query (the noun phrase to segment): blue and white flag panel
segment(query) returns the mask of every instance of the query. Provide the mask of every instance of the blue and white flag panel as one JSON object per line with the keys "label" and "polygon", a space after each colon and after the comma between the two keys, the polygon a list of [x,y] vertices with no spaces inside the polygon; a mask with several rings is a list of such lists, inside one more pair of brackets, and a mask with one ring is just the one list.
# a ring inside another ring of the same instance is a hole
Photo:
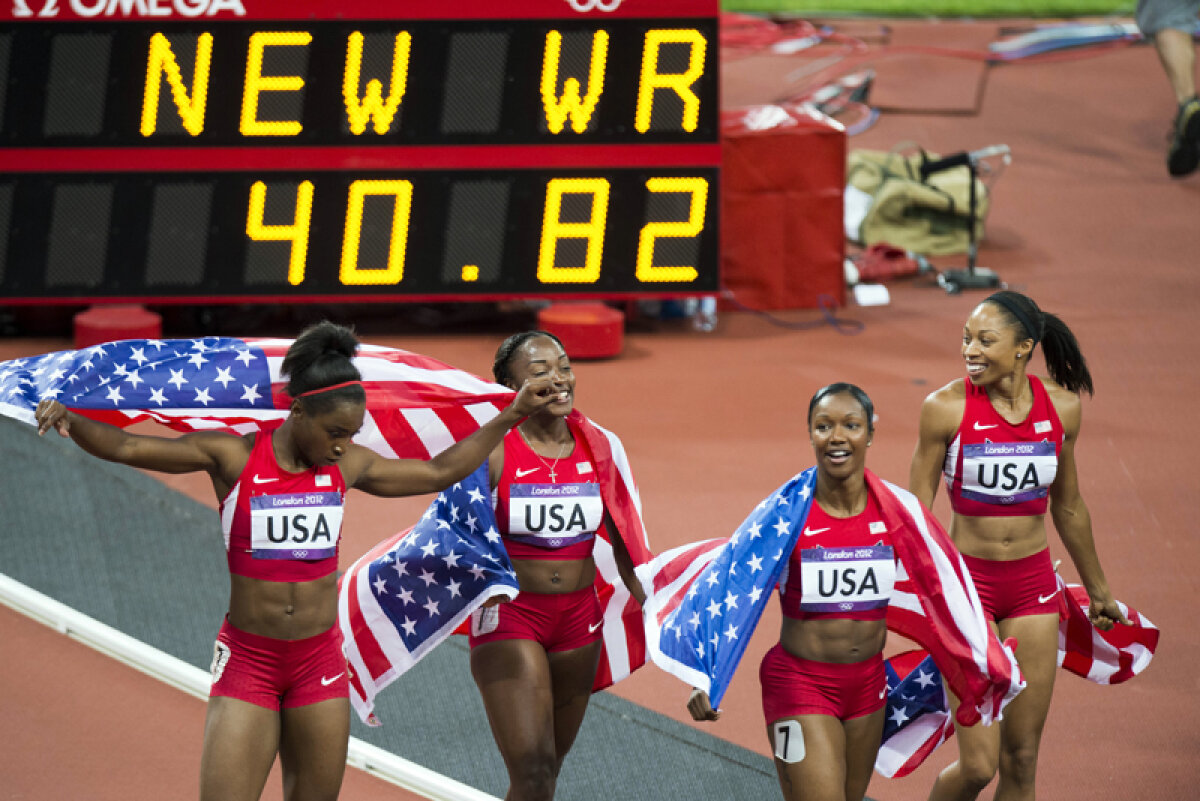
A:
{"label": "blue and white flag panel", "polygon": [[888,685],[885,722],[881,746],[876,759],[875,770],[886,777],[904,776],[911,772],[939,745],[954,733],[941,674],[930,655],[922,650],[912,650],[895,656],[885,661]]}
{"label": "blue and white flag panel", "polygon": [[271,372],[265,350],[238,339],[208,337],[190,340],[128,340],[106,343],[80,350],[55,352],[0,363],[0,412],[32,424],[34,409],[43,398],[57,399],[70,408],[96,410],[212,409],[273,410]]}
{"label": "blue and white flag panel", "polygon": [[644,586],[652,588],[645,605],[648,648],[655,663],[687,683],[706,691],[713,707],[717,708],[776,585],[811,506],[816,470],[812,467],[789,480],[756,507],[730,538],[692,544],[668,551],[637,570]]}
{"label": "blue and white flag panel", "polygon": [[384,542],[355,562],[342,577],[339,594],[339,616],[351,675],[351,701],[365,722],[378,724],[371,712],[377,692],[402,674],[462,625],[473,611],[495,595],[518,596],[517,580],[499,534],[491,505],[486,462],[470,476],[439,494],[416,525]]}

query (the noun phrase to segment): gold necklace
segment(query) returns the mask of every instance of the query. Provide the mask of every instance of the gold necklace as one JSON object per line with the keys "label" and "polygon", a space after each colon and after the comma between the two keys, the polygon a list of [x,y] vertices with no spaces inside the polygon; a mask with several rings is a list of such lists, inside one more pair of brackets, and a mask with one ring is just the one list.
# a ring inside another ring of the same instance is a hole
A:
{"label": "gold necklace", "polygon": [[547,469],[549,473],[551,483],[556,483],[556,468],[558,463],[565,454],[568,445],[573,445],[573,439],[569,442],[561,445],[558,455],[554,460],[552,464],[548,462],[533,448],[532,444],[522,430],[518,425],[517,431],[529,449],[542,463]]}

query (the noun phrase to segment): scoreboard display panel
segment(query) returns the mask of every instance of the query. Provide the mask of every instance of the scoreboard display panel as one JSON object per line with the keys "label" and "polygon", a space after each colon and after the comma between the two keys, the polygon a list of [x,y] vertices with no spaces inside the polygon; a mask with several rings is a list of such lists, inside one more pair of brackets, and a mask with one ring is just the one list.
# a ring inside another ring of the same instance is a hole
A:
{"label": "scoreboard display panel", "polygon": [[661,297],[709,294],[718,291],[719,142],[717,0],[453,0],[287,0],[0,0],[0,126],[0,303],[153,302],[276,302],[486,300],[521,297]]}

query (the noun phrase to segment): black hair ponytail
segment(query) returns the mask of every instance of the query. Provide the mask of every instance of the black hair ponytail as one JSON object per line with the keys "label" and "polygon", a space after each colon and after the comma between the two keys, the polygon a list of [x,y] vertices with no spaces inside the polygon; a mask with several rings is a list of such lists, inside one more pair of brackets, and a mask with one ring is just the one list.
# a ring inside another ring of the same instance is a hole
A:
{"label": "black hair ponytail", "polygon": [[1043,343],[1043,355],[1050,374],[1054,381],[1074,393],[1085,391],[1090,395],[1094,395],[1094,385],[1090,372],[1075,335],[1063,321],[1054,314],[1043,313],[1045,332]]}
{"label": "black hair ponytail", "polygon": [[1094,395],[1093,381],[1075,335],[1061,319],[1053,314],[1043,312],[1030,297],[1017,292],[1005,290],[991,294],[985,301],[993,304],[1004,316],[1009,325],[1015,329],[1017,342],[1032,339],[1035,346],[1040,343],[1043,347],[1043,355],[1052,379],[1070,391],[1079,394],[1082,390]]}

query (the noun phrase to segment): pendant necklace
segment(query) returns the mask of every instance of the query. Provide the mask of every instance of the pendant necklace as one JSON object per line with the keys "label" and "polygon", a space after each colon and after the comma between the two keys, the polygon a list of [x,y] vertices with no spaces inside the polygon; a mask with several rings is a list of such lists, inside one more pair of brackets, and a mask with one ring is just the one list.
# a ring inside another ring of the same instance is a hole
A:
{"label": "pendant necklace", "polygon": [[557,456],[551,464],[536,451],[522,430],[518,426],[517,430],[529,449],[543,464],[547,468],[550,477],[551,483],[556,483],[556,469],[559,462],[564,455],[567,447],[574,442],[563,443]]}

